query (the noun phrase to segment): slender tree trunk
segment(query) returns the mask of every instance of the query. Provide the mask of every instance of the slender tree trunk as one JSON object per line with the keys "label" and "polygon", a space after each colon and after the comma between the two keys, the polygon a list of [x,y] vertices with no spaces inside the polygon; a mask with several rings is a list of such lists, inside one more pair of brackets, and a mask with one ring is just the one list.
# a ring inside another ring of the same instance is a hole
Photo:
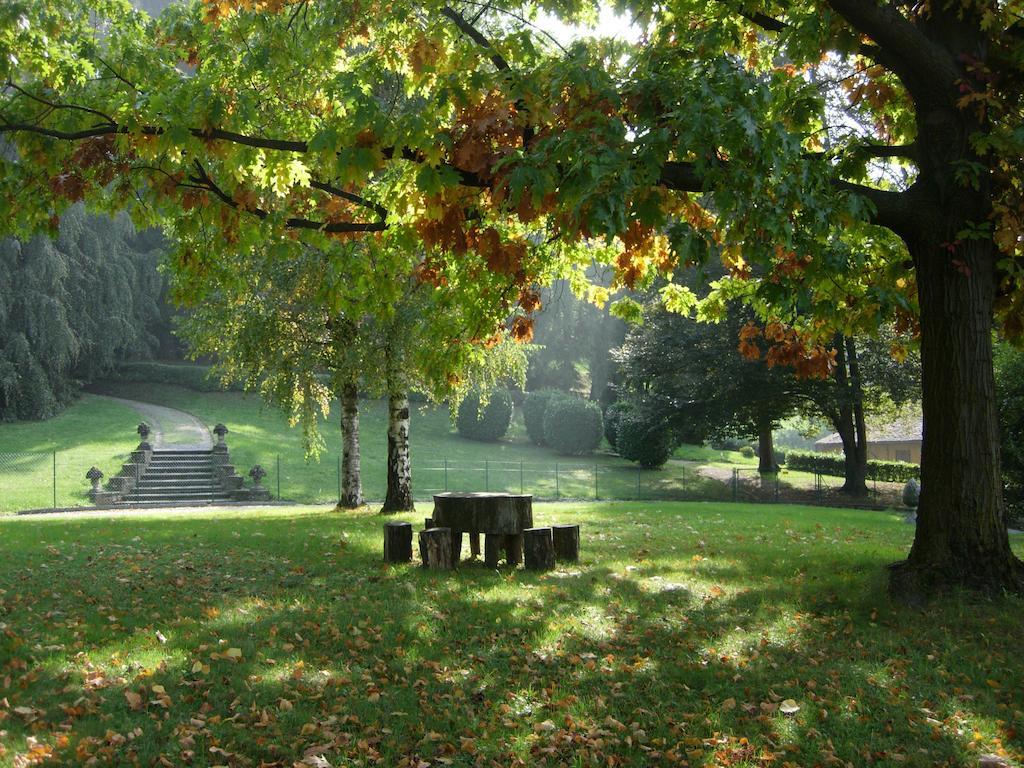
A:
{"label": "slender tree trunk", "polygon": [[953,249],[935,240],[908,243],[915,264],[920,310],[924,432],[922,450],[922,486],[914,544],[907,560],[892,566],[891,586],[896,595],[915,602],[948,586],[964,586],[991,593],[1024,589],[1024,566],[1011,552],[1007,533],[999,463],[998,427],[992,363],[992,317],[995,288],[994,245],[981,239],[962,242]]}
{"label": "slender tree trunk", "polygon": [[351,509],[360,507],[363,503],[361,479],[359,434],[358,391],[355,381],[343,385],[341,396],[342,465],[341,469],[342,479],[341,497],[338,502],[340,507]]}
{"label": "slender tree trunk", "polygon": [[775,474],[778,470],[778,466],[775,459],[772,424],[769,420],[759,424],[758,435],[758,448],[759,462],[758,471],[762,474]]}
{"label": "slender tree trunk", "polygon": [[857,366],[855,346],[852,340],[837,336],[835,344],[836,350],[836,362],[835,377],[839,392],[839,407],[834,416],[833,425],[841,439],[844,456],[844,484],[840,490],[844,493],[855,496],[867,495],[867,457],[866,430],[863,408],[863,395],[860,384],[859,370]]}
{"label": "slender tree trunk", "polygon": [[591,382],[589,399],[596,402],[603,402],[605,391],[608,385],[610,338],[611,319],[609,302],[605,307],[595,329],[591,347],[590,364],[590,370]]}
{"label": "slender tree trunk", "polygon": [[388,454],[387,471],[387,491],[382,513],[389,513],[414,510],[412,494],[411,470],[409,443],[410,408],[407,393],[398,394],[390,394],[389,400]]}

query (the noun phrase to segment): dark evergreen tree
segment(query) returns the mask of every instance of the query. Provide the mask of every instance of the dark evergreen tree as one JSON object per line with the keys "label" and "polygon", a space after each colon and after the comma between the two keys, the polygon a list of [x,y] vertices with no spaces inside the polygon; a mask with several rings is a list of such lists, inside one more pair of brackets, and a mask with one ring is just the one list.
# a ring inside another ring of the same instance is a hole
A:
{"label": "dark evergreen tree", "polygon": [[162,321],[159,301],[164,282],[158,271],[162,240],[152,233],[137,233],[125,214],[112,219],[87,215],[80,205],[63,215],[56,238],[36,237],[26,242],[10,239],[0,242],[0,420],[50,418],[71,400],[83,384],[111,370],[120,359],[151,357]]}

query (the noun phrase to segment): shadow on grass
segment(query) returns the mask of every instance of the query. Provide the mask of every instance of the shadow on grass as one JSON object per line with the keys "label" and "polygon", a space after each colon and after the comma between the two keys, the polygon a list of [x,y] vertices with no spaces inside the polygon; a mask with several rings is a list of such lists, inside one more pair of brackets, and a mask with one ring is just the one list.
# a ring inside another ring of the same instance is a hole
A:
{"label": "shadow on grass", "polygon": [[[719,512],[662,518],[656,539],[647,538],[656,513],[623,521],[618,515],[585,510],[584,562],[543,575],[466,564],[454,575],[380,564],[380,516],[360,514],[113,521],[49,521],[37,524],[0,568],[4,639],[0,640],[2,696],[8,697],[5,742],[22,751],[29,736],[51,741],[64,733],[63,765],[95,758],[105,763],[291,764],[311,750],[337,765],[400,764],[403,757],[473,766],[481,758],[509,764],[607,764],[610,755],[621,765],[765,763],[769,754],[796,764],[894,762],[912,765],[964,764],[975,750],[1024,749],[1012,725],[1019,722],[1024,675],[1005,611],[1020,611],[1020,600],[980,604],[954,598],[924,614],[903,612],[884,600],[882,565],[892,556],[879,540],[849,525],[818,527],[778,515],[751,531],[713,531]],[[790,717],[777,709],[788,698],[801,708]],[[141,695],[141,709],[132,710],[125,690]]]}

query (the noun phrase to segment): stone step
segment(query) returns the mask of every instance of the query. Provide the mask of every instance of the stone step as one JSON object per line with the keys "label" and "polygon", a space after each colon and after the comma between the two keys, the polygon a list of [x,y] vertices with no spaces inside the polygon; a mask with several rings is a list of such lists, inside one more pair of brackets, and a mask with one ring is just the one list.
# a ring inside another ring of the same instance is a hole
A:
{"label": "stone step", "polygon": [[215,477],[215,472],[211,469],[152,469],[144,471],[143,476],[148,477]]}
{"label": "stone step", "polygon": [[157,459],[155,458],[150,460],[149,466],[213,466],[213,462],[207,459]]}
{"label": "stone step", "polygon": [[130,502],[186,501],[190,500],[203,501],[210,501],[214,500],[225,501],[230,500],[230,495],[220,492],[171,491],[156,493],[134,491],[125,498]]}
{"label": "stone step", "polygon": [[221,489],[221,484],[212,480],[205,480],[202,482],[173,482],[160,480],[153,482],[143,480],[134,487],[140,490],[151,490],[155,493],[159,493],[163,490],[176,490],[180,488],[183,490],[197,490],[210,488]]}

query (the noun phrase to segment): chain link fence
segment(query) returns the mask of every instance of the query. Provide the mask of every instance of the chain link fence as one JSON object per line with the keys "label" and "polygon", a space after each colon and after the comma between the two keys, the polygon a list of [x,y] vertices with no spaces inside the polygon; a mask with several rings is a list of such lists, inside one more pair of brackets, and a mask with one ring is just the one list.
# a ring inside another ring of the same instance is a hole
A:
{"label": "chain link fence", "polygon": [[[414,498],[426,502],[437,492],[505,492],[531,494],[538,500],[569,500],[731,501],[735,502],[816,504],[828,506],[901,507],[901,485],[879,483],[869,486],[868,497],[851,497],[841,492],[842,478],[808,473],[759,474],[756,467],[701,466],[672,461],[661,469],[649,470],[631,465],[554,461],[545,463],[501,460],[440,460],[413,464]],[[59,452],[0,453],[0,514],[21,511],[90,506],[89,482],[84,476],[89,467],[81,465],[81,457],[66,456]],[[249,470],[258,463],[265,472],[260,483],[272,500],[302,503],[330,503],[341,496],[341,456],[326,456],[319,462],[307,462],[304,457],[239,451],[231,459],[247,490],[254,486]],[[374,501],[384,497],[383,468],[364,466],[363,480],[365,497]],[[148,504],[186,504],[189,498],[158,500],[149,496]],[[195,503],[223,502],[225,496],[211,493],[211,499],[194,498]],[[103,467],[105,488],[119,468]],[[161,485],[151,481],[150,489]]]}

